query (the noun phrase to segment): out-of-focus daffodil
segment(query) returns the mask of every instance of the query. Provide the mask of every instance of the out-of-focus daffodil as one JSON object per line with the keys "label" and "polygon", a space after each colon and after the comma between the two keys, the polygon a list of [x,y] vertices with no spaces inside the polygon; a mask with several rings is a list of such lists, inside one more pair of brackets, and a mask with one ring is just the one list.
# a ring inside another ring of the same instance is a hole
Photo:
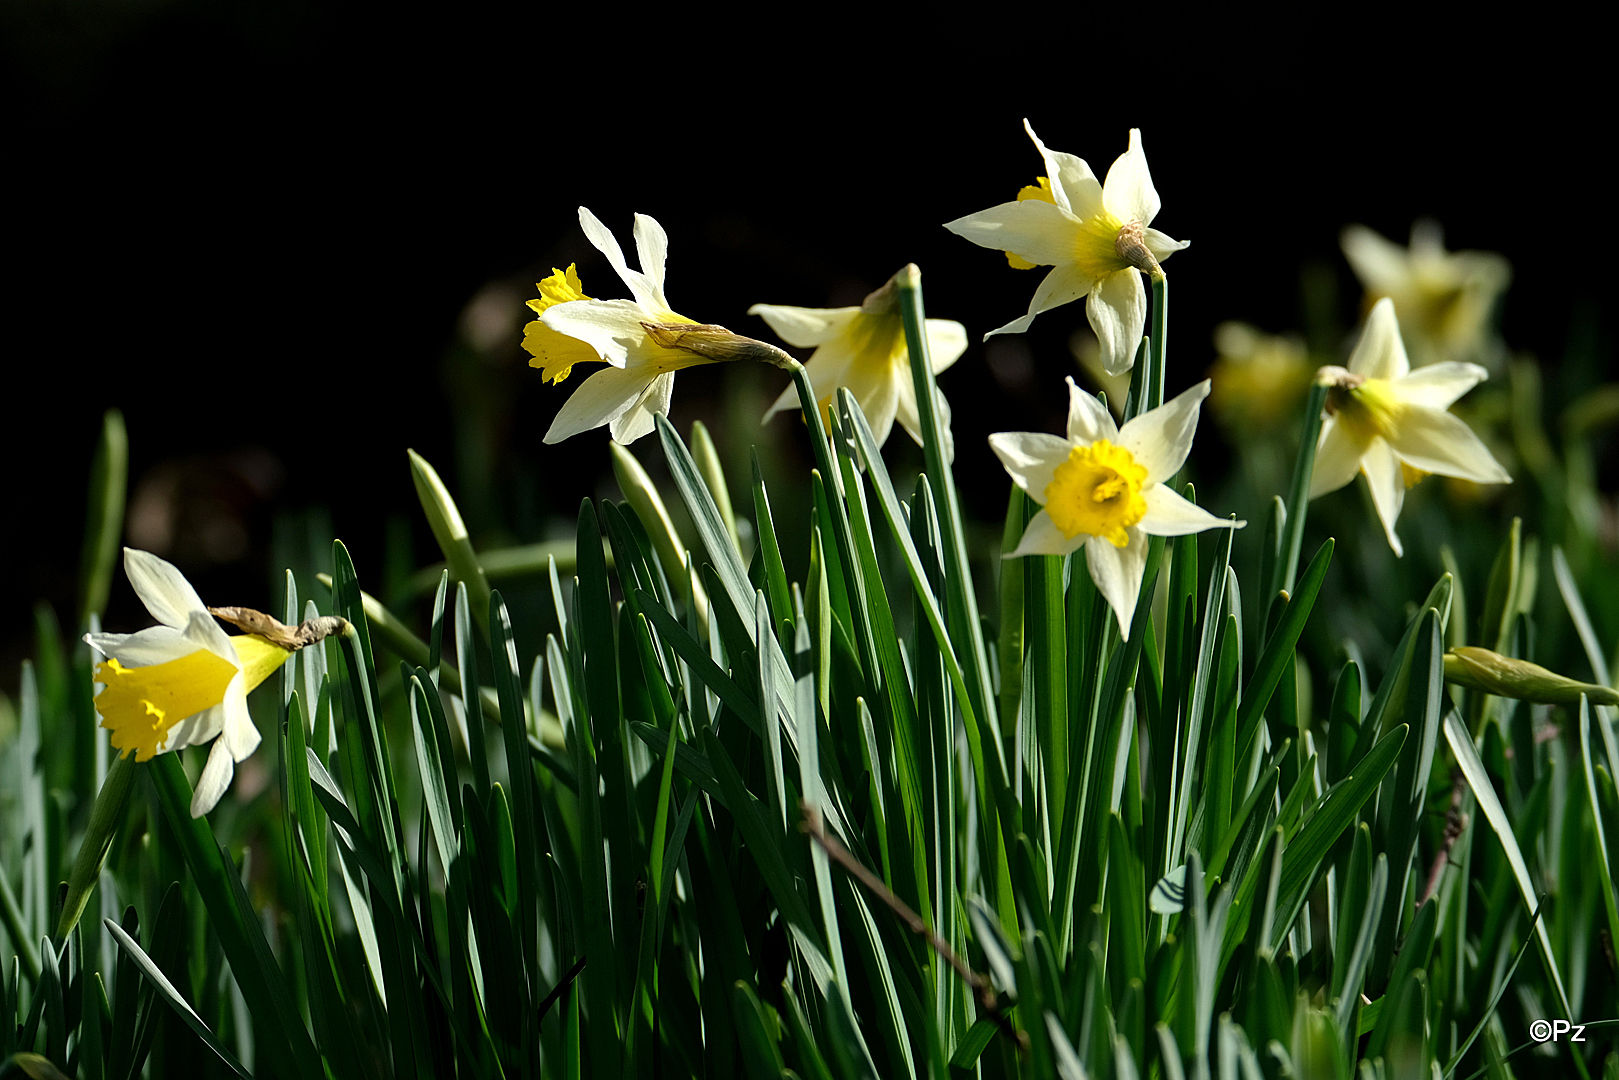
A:
{"label": "out-of-focus daffodil", "polygon": [[1406,489],[1432,473],[1484,483],[1511,483],[1511,477],[1465,423],[1445,410],[1488,375],[1483,368],[1471,363],[1441,362],[1412,371],[1400,335],[1393,302],[1386,297],[1375,304],[1346,368],[1323,367],[1316,378],[1330,387],[1312,479],[1311,498],[1342,488],[1359,472],[1365,474],[1376,510],[1396,556],[1404,551],[1394,530]]}
{"label": "out-of-focus daffodil", "polygon": [[1351,225],[1342,232],[1341,247],[1371,301],[1386,297],[1392,300],[1410,353],[1419,367],[1442,361],[1488,361],[1492,356],[1489,325],[1493,307],[1512,279],[1510,264],[1498,253],[1471,251],[1446,252],[1439,224],[1430,220],[1417,222],[1412,228],[1409,248],[1403,248],[1364,226]]}
{"label": "out-of-focus daffodil", "polygon": [[1084,547],[1090,576],[1115,613],[1122,636],[1127,638],[1145,571],[1149,536],[1175,536],[1220,527],[1241,527],[1245,522],[1219,519],[1174,492],[1168,484],[1190,453],[1202,400],[1210,393],[1208,380],[1119,427],[1099,400],[1077,387],[1070,377],[1067,438],[1032,431],[991,434],[989,442],[1016,484],[1043,507],[1030,521],[1017,548],[1007,558],[1033,554],[1064,555]]}
{"label": "out-of-focus daffodil", "polygon": [[160,625],[132,634],[91,633],[85,639],[108,659],[95,668],[94,679],[105,687],[94,700],[113,747],[142,761],[178,748],[216,740],[192,796],[191,815],[198,818],[212,809],[232,781],[234,764],[249,757],[261,740],[248,712],[246,695],[282,665],[293,652],[256,634],[227,636],[186,579],[172,564],[150,553],[125,548],[123,565],[136,593]]}
{"label": "out-of-focus daffodil", "polygon": [[1310,385],[1312,371],[1304,344],[1295,337],[1270,335],[1242,322],[1225,322],[1216,329],[1214,337],[1218,358],[1210,371],[1213,387],[1208,402],[1223,427],[1239,435],[1271,429],[1280,423],[1296,422],[1297,411]]}
{"label": "out-of-focus daffodil", "polygon": [[1038,313],[1086,297],[1087,315],[1100,343],[1103,366],[1112,375],[1131,369],[1145,327],[1146,301],[1140,273],[1162,276],[1161,261],[1187,245],[1149,227],[1162,204],[1150,178],[1138,129],[1131,129],[1128,151],[1117,159],[1100,184],[1085,161],[1074,155],[1048,150],[1025,119],[1025,127],[1043,159],[1048,174],[1021,191],[1016,200],[946,223],[946,228],[982,246],[1004,251],[1013,267],[1053,266],[1037,289],[1026,314],[985,335],[1025,331]]}
{"label": "out-of-focus daffodil", "polygon": [[[615,237],[587,208],[579,207],[579,220],[588,239],[606,258],[632,293],[633,299],[604,300],[588,298],[561,299],[567,292],[578,291],[578,278],[554,280],[558,302],[546,304],[538,320],[545,330],[584,345],[589,357],[571,347],[546,356],[545,371],[557,370],[559,379],[579,359],[602,359],[610,365],[586,379],[559,411],[543,441],[554,444],[578,433],[608,424],[613,440],[627,444],[654,430],[654,415],[667,414],[676,370],[725,358],[717,351],[699,352],[679,344],[685,328],[693,328],[709,341],[729,335],[723,328],[707,327],[673,311],[664,295],[664,275],[668,244],[666,232],[653,217],[636,214],[634,234],[641,270],[631,270]],[[547,300],[543,282],[541,302]]]}
{"label": "out-of-focus daffodil", "polygon": [[[542,369],[542,378],[554,384],[565,380],[576,363],[601,360],[594,349],[576,338],[567,336],[549,327],[539,317],[525,325],[522,345],[531,355],[529,366]],[[535,285],[541,296],[526,303],[539,316],[557,304],[590,298],[584,292],[574,264],[570,264],[565,271],[553,269],[552,274]]]}
{"label": "out-of-focus daffodil", "polygon": [[[816,348],[805,367],[824,416],[838,387],[848,387],[862,408],[879,447],[886,439],[896,419],[920,446],[923,438],[896,283],[892,280],[857,307],[812,309],[756,303],[748,313],[762,317],[776,334],[791,345]],[[966,331],[959,322],[931,318],[924,320],[930,359],[935,375],[951,366],[966,348]],[[947,461],[954,459],[948,405],[941,393],[938,399],[943,425],[940,433]],[[788,385],[763,418],[767,421],[778,412],[800,405],[796,386]]]}

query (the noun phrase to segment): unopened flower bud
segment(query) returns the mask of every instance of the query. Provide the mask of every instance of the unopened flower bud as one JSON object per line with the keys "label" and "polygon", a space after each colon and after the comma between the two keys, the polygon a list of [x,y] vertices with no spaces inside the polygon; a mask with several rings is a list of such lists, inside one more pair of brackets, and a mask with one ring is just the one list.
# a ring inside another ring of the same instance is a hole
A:
{"label": "unopened flower bud", "polygon": [[1619,691],[1601,685],[1580,682],[1555,673],[1541,666],[1476,647],[1462,646],[1451,649],[1444,657],[1444,675],[1450,682],[1497,696],[1544,704],[1575,705],[1582,694],[1594,704],[1619,705]]}

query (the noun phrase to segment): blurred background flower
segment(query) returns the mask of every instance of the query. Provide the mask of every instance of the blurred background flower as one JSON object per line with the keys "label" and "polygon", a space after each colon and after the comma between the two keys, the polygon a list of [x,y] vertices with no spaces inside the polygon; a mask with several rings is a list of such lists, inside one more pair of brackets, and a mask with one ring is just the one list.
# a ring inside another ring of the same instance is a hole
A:
{"label": "blurred background flower", "polygon": [[[835,25],[756,43],[740,23],[697,16],[687,31],[722,55],[769,63],[781,78],[740,82],[736,63],[687,63],[656,87],[657,131],[627,127],[629,84],[603,79],[602,54],[539,44],[595,39],[615,16],[600,7],[543,11],[495,3],[382,19],[356,5],[182,0],[17,0],[0,6],[0,85],[7,101],[12,217],[6,244],[7,529],[0,531],[0,560],[18,579],[0,602],[0,692],[15,693],[19,659],[33,650],[34,604],[71,625],[88,466],[104,409],[118,404],[128,419],[131,493],[125,539],[171,558],[205,594],[271,606],[281,569],[324,570],[334,533],[350,545],[363,578],[391,601],[415,596],[412,574],[438,557],[416,507],[404,447],[415,446],[445,474],[479,550],[555,540],[587,494],[617,497],[603,430],[545,448],[540,441],[570,391],[539,379],[521,343],[535,282],[573,263],[592,296],[615,278],[578,230],[574,208],[588,203],[608,222],[650,212],[679,240],[672,256],[682,304],[742,333],[760,296],[823,307],[856,305],[907,260],[922,266],[929,311],[962,321],[970,345],[939,383],[952,404],[959,484],[968,521],[1000,521],[1007,480],[983,440],[994,430],[1059,430],[1061,379],[1079,375],[1070,337],[1089,338],[1080,304],[1048,312],[1018,338],[979,339],[1029,302],[1030,277],[985,264],[937,223],[1003,200],[1038,167],[1020,123],[1025,115],[1050,144],[1108,159],[1131,126],[1151,136],[1153,179],[1195,247],[1176,256],[1167,398],[1202,379],[1217,356],[1214,328],[1228,321],[1301,332],[1311,364],[1343,361],[1362,310],[1359,284],[1337,241],[1347,221],[1396,237],[1420,214],[1439,215],[1455,248],[1499,251],[1517,270],[1499,310],[1499,336],[1536,360],[1474,392],[1465,417],[1504,462],[1538,478],[1477,509],[1492,524],[1544,491],[1612,546],[1619,474],[1610,420],[1572,412],[1610,380],[1615,261],[1558,238],[1558,227],[1604,236],[1612,206],[1581,80],[1599,76],[1598,42],[1520,26],[1498,43],[1459,40],[1454,20],[1402,24],[1403,41],[1446,43],[1386,92],[1335,76],[1385,41],[1381,24],[1306,43],[1288,21],[1208,13],[1153,27],[1154,79],[1074,105],[1070,43],[1088,29],[1085,13],[1053,14],[1037,34],[1012,21],[944,20],[903,30],[924,43],[896,88],[892,24],[879,12],[858,37]],[[683,432],[702,419],[733,482],[748,478],[753,443],[776,491],[811,463],[800,424],[758,423],[783,383],[762,365],[714,365],[683,372],[671,419]],[[1229,508],[1258,521],[1252,462],[1291,456],[1291,424],[1260,440],[1240,407],[1206,432],[1192,465],[1202,493],[1233,477]],[[1502,213],[1503,161],[1556,145],[1560,226],[1544,213]],[[145,616],[127,585],[114,583],[107,629],[136,630]],[[1495,78],[1528,55],[1558,58],[1559,79]],[[886,446],[901,486],[921,462],[908,438]],[[1423,505],[1449,497],[1434,483],[1404,509],[1409,528],[1431,527]],[[784,531],[807,519],[807,507],[785,497],[772,509]],[[986,53],[1018,57],[1015,80],[980,67]],[[1246,412],[1257,418],[1282,390],[1262,384]],[[655,482],[665,475],[654,447],[635,446]],[[790,573],[801,573],[808,550],[784,550]],[[839,78],[806,75],[830,56]],[[1443,102],[1443,121],[1410,103]]]}

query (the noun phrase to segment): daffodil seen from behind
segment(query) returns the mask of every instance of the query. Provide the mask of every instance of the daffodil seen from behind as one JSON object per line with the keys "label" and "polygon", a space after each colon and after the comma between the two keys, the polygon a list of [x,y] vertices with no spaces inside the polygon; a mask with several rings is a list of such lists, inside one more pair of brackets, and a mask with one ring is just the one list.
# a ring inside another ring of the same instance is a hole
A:
{"label": "daffodil seen from behind", "polygon": [[1116,160],[1101,183],[1083,158],[1048,149],[1025,119],[1025,128],[1045,163],[1046,175],[1021,190],[1016,199],[947,223],[945,227],[978,245],[1003,251],[1014,268],[1052,267],[1035,291],[1026,314],[985,335],[1025,332],[1040,313],[1085,297],[1088,319],[1098,338],[1103,366],[1112,375],[1131,369],[1146,326],[1146,297],[1140,274],[1162,277],[1161,261],[1189,245],[1149,227],[1162,205],[1149,173],[1138,129],[1131,129],[1128,150]]}

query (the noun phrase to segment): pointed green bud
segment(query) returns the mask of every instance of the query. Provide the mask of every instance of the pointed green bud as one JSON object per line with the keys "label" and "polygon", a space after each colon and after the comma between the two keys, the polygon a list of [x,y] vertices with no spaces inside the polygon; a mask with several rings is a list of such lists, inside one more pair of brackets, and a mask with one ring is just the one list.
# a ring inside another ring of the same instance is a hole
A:
{"label": "pointed green bud", "polygon": [[407,450],[415,489],[435,539],[444,555],[453,579],[467,583],[468,597],[475,624],[486,634],[491,590],[482,567],[470,542],[465,524],[453,499],[434,468],[414,450]]}
{"label": "pointed green bud", "polygon": [[653,481],[632,453],[621,444],[612,441],[610,448],[613,469],[621,490],[645,529],[671,586],[690,582],[700,619],[706,624],[708,603],[706,595],[689,571],[687,551],[677,532]]}
{"label": "pointed green bud", "polygon": [[1594,704],[1619,705],[1619,691],[1601,685],[1580,682],[1555,673],[1536,664],[1512,658],[1478,647],[1461,646],[1450,650],[1444,657],[1444,677],[1452,683],[1498,696],[1545,704],[1576,705],[1581,694]]}

